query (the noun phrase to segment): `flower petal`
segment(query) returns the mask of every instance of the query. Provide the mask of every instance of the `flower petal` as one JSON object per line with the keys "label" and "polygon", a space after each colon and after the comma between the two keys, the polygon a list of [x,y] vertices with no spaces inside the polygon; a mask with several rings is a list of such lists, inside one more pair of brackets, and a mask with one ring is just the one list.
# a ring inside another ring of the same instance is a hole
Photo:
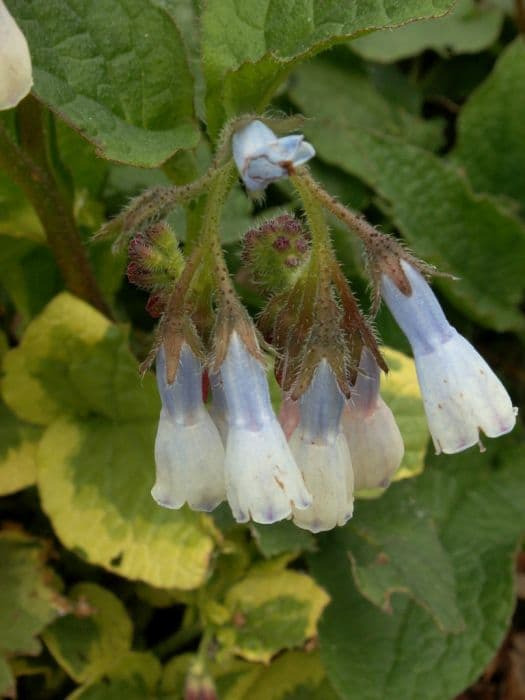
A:
{"label": "flower petal", "polygon": [[0,0],[0,110],[13,108],[28,94],[33,84],[30,52],[24,35],[2,1]]}

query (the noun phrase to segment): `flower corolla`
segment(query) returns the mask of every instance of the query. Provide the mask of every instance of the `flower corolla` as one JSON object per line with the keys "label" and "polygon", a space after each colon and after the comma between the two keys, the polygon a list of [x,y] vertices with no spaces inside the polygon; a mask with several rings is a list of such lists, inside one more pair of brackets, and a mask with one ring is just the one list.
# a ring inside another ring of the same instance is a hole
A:
{"label": "flower corolla", "polygon": [[234,160],[247,189],[255,192],[264,190],[271,183],[292,173],[294,168],[304,164],[316,154],[312,145],[304,140],[304,135],[290,135],[279,138],[272,130],[259,120],[255,120],[234,134],[232,144]]}
{"label": "flower corolla", "polygon": [[400,466],[404,453],[404,446],[402,437],[391,410],[379,394],[380,370],[371,352],[364,346],[361,355],[358,376],[354,385],[351,397],[344,409],[342,420],[343,429],[351,453],[354,476],[354,486],[356,491],[378,487],[387,488],[391,478]]}
{"label": "flower corolla", "polygon": [[308,508],[301,510],[294,509],[294,521],[297,526],[315,532],[329,530],[338,525],[344,525],[352,515],[354,482],[350,452],[344,435],[341,430],[341,416],[344,404],[344,397],[337,384],[335,376],[326,360],[324,358],[318,366],[308,389],[300,398],[300,420],[290,439],[290,447],[313,499],[312,503]]}
{"label": "flower corolla", "polygon": [[411,286],[411,295],[404,295],[388,275],[383,274],[381,279],[382,297],[412,346],[420,386],[429,427],[437,453],[457,453],[480,442],[479,433],[480,428],[487,437],[497,437],[512,431],[516,421],[516,411],[506,390],[493,371],[470,343],[449,324],[431,288],[418,270],[405,260],[400,260],[401,266]]}
{"label": "flower corolla", "polygon": [[193,510],[212,511],[225,497],[224,470],[224,450],[219,433],[204,405],[202,397],[202,366],[187,343],[183,343],[180,353],[179,364],[174,382],[170,384],[167,380],[165,352],[162,346],[157,355],[156,375],[162,405],[155,445],[156,481],[151,493],[156,503],[167,508],[179,509],[187,502]]}
{"label": "flower corolla", "polygon": [[228,427],[225,461],[225,473],[227,497],[234,517],[239,522],[246,522],[250,519],[263,524],[272,523],[291,516],[292,508],[303,509],[310,505],[311,498],[272,408],[265,370],[261,363],[250,353],[235,330],[230,337],[225,358],[219,369],[227,405]]}

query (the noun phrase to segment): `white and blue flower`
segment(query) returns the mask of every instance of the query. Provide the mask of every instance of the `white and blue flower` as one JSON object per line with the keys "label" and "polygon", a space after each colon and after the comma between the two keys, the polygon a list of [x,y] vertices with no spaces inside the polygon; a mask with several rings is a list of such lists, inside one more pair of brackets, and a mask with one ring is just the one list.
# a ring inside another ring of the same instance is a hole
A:
{"label": "white and blue flower", "polygon": [[227,405],[228,427],[225,461],[226,492],[233,515],[238,522],[246,522],[251,519],[257,523],[268,524],[290,517],[293,509],[305,509],[311,504],[311,498],[272,408],[265,370],[262,364],[250,353],[237,333],[233,332],[229,340],[226,356],[220,368],[220,375]]}
{"label": "white and blue flower", "polygon": [[294,509],[294,521],[297,526],[315,532],[329,530],[338,525],[343,525],[352,517],[354,481],[351,457],[346,439],[341,429],[341,418],[345,399],[337,384],[335,376],[327,361],[323,359],[317,368],[309,387],[299,400],[300,420],[290,439],[290,447],[303,476],[306,485],[313,498],[312,504],[308,508],[301,510]]}
{"label": "white and blue flower", "polygon": [[491,438],[498,437],[511,431],[516,423],[516,411],[506,390],[493,371],[470,343],[449,324],[432,290],[420,272],[404,259],[399,262],[411,286],[411,295],[405,295],[387,274],[383,274],[381,281],[382,297],[411,344],[429,427],[437,453],[457,453],[480,442],[479,431]]}
{"label": "white and blue flower", "polygon": [[254,192],[262,191],[271,183],[291,174],[294,168],[304,164],[316,154],[312,145],[304,140],[304,135],[291,135],[278,138],[272,130],[259,120],[255,120],[234,134],[232,142],[234,160],[247,189]]}
{"label": "white and blue flower", "polygon": [[211,511],[225,498],[224,467],[224,450],[218,430],[204,405],[202,397],[202,365],[187,343],[183,343],[180,353],[179,365],[173,384],[167,383],[165,354],[163,346],[158,352],[156,370],[157,380],[162,406],[155,445],[156,481],[151,493],[157,503],[167,508],[179,509],[186,503],[194,510]]}
{"label": "white and blue flower", "polygon": [[380,487],[385,488],[389,485],[391,478],[400,466],[404,453],[404,446],[402,437],[391,411],[379,394],[380,378],[380,370],[374,357],[368,348],[364,347],[361,354],[358,376],[352,390],[351,397],[344,409],[342,420],[343,430],[349,446],[354,474],[354,486],[356,491]]}

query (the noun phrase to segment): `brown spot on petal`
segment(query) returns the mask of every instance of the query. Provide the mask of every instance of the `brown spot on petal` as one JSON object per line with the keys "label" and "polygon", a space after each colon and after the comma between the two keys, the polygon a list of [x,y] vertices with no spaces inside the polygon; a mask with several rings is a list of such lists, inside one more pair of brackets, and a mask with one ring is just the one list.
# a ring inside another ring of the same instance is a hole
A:
{"label": "brown spot on petal", "polygon": [[278,478],[280,477],[274,476],[274,479],[278,486],[284,491],[284,483]]}

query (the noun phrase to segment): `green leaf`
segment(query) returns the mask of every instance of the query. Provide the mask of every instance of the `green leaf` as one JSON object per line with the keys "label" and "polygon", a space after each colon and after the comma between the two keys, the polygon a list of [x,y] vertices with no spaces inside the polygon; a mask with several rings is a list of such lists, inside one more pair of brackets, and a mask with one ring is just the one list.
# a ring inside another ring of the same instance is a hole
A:
{"label": "green leaf", "polygon": [[34,94],[59,116],[94,144],[102,157],[145,167],[152,167],[163,162],[179,149],[194,147],[199,139],[193,108],[193,82],[181,37],[171,17],[148,0],[99,0],[95,3],[85,0],[66,3],[59,0],[10,0],[6,3],[28,39],[33,63]]}
{"label": "green leaf", "polygon": [[[36,637],[48,623],[56,617],[57,609],[55,604],[56,592],[51,586],[52,572],[45,566],[46,552],[41,541],[17,531],[3,530],[0,534],[0,560],[2,564],[2,575],[0,579],[0,655],[28,654],[37,655],[42,647]],[[6,676],[4,665],[4,681]]]}
{"label": "green leaf", "polygon": [[38,483],[43,509],[51,519],[54,529],[64,545],[90,561],[128,578],[140,580],[162,588],[192,589],[202,584],[207,575],[214,544],[207,518],[186,508],[176,511],[160,508],[149,494],[154,481],[154,464],[153,455],[156,420],[113,421],[100,417],[81,418],[66,418],[55,421],[44,434],[38,456]]}
{"label": "green leaf", "polygon": [[430,614],[441,631],[456,633],[464,630],[464,620],[458,608],[453,568],[436,532],[435,524],[429,514],[419,508],[417,503],[412,504],[399,500],[396,489],[392,489],[383,496],[380,508],[377,501],[360,503],[356,508],[358,514],[351,526],[335,532],[332,542],[342,551],[346,551],[351,563],[355,584],[360,593],[371,602],[387,612],[392,612],[392,594],[399,593],[410,596]]}
{"label": "green leaf", "polygon": [[21,189],[14,184],[0,170],[0,210],[2,214],[0,221],[0,234],[13,236],[19,238],[27,238],[34,241],[41,242],[44,240],[44,233],[40,223],[33,209],[25,197]]}
{"label": "green leaf", "polygon": [[[223,700],[337,700],[337,696],[328,683],[318,653],[310,652],[290,651],[280,655],[268,665],[249,663],[238,659],[224,660],[211,664],[208,669],[214,680],[218,695]],[[182,654],[172,658],[164,667],[161,686],[161,697],[168,697],[172,700],[182,700],[185,680],[194,658],[191,654]]]}
{"label": "green leaf", "polygon": [[239,661],[235,661],[218,670],[214,675],[219,696],[225,700],[336,700],[337,696],[327,682],[322,664],[317,653],[287,652],[277,658],[268,666],[249,664]]}
{"label": "green leaf", "polygon": [[55,659],[75,681],[82,683],[90,681],[100,676],[112,668],[115,663],[131,646],[133,629],[131,621],[124,606],[118,598],[109,591],[93,583],[82,583],[74,586],[70,591],[68,597],[73,601],[88,607],[91,613],[81,616],[72,613],[58,619],[46,629],[43,635],[44,642]]}
{"label": "green leaf", "polygon": [[525,80],[525,41],[518,37],[501,55],[493,71],[486,80],[472,95],[460,113],[458,121],[458,137],[454,157],[466,170],[474,188],[478,191],[508,196],[521,205],[521,212],[525,217],[525,188],[522,183],[525,170],[525,96],[522,88]]}
{"label": "green leaf", "polygon": [[367,60],[389,63],[420,54],[424,50],[432,49],[446,57],[452,54],[477,53],[491,46],[500,34],[504,16],[502,9],[485,4],[480,4],[472,0],[458,0],[456,4],[446,16],[437,19],[417,21],[391,31],[379,31],[356,39],[351,45],[351,49]]}
{"label": "green leaf", "polygon": [[[328,130],[324,140],[330,140],[335,146],[346,140],[348,132],[371,133],[379,135],[387,134],[409,143],[429,149],[436,149],[441,143],[441,134],[442,124],[438,121],[426,121],[388,94],[384,85],[381,90],[374,84],[373,77],[356,60],[346,64],[323,57],[300,67],[294,74],[294,79],[290,89],[290,96],[307,115],[314,117]],[[305,130],[308,131],[310,121],[305,122]],[[322,127],[316,125],[313,134]],[[381,76],[377,75],[378,83]],[[359,171],[358,176],[363,177]]]}
{"label": "green leaf", "polygon": [[61,290],[63,283],[52,253],[47,245],[25,238],[0,234],[0,263],[1,283],[19,314],[22,327],[28,323],[31,318],[39,313],[52,297]]}
{"label": "green leaf", "polygon": [[145,698],[156,698],[156,689],[161,673],[161,665],[157,658],[150,652],[129,652],[117,661],[114,665],[100,680],[82,687],[68,696],[68,700],[123,700],[145,700]]}
{"label": "green leaf", "polygon": [[357,1],[348,5],[334,0],[287,0],[281,3],[268,0],[251,0],[240,4],[232,0],[209,0],[203,13],[202,24],[203,61],[208,90],[207,99],[208,124],[211,132],[216,135],[225,119],[241,112],[264,109],[276,90],[297,63],[330,46],[357,36],[365,31],[397,26],[415,19],[443,15],[452,5],[451,0],[409,0],[402,3]]}
{"label": "green leaf", "polygon": [[157,506],[149,494],[154,478],[154,441],[159,410],[159,400],[152,374],[140,381],[137,364],[127,346],[127,334],[81,300],[65,293],[55,298],[28,327],[20,346],[6,354],[4,364],[6,374],[3,386],[4,399],[20,417],[48,427],[41,441],[37,458],[39,487],[43,508],[50,518],[57,534],[64,544],[89,560],[129,578],[141,580],[158,587],[190,589],[199,586],[206,576],[213,547],[210,520],[187,509],[172,511]]}
{"label": "green leaf", "polygon": [[389,367],[389,373],[381,376],[381,394],[393,413],[402,435],[405,448],[403,460],[393,479],[397,480],[419,474],[424,469],[424,461],[429,435],[415,367],[413,359],[390,348],[383,347],[382,351]]}
{"label": "green leaf", "polygon": [[275,567],[269,562],[252,569],[244,579],[230,588],[226,596],[225,605],[231,612],[231,622],[219,630],[218,637],[225,648],[251,661],[269,662],[272,656],[280,650],[299,646],[316,633],[317,622],[328,601],[326,593],[306,574]]}
{"label": "green leaf", "polygon": [[[523,439],[509,436],[491,444],[486,453],[468,452],[460,456],[431,458],[432,463],[420,477],[393,484],[387,498],[360,505],[353,524],[359,529],[361,514],[386,525],[395,505],[397,537],[404,531],[414,544],[421,538],[420,528],[424,522],[433,523],[454,575],[457,606],[466,624],[460,633],[442,633],[421,606],[403,596],[392,596],[393,614],[387,615],[362,596],[355,585],[344,547],[340,545],[341,531],[323,538],[319,552],[309,558],[315,576],[333,598],[320,624],[321,653],[328,676],[342,698],[376,700],[441,700],[454,697],[479,675],[495,653],[505,634],[514,608],[514,557],[517,544],[525,526],[523,507],[525,496]],[[420,557],[412,561],[415,568],[428,566],[427,553],[420,549]],[[403,508],[406,520],[400,531]],[[408,558],[401,565],[408,566]]]}
{"label": "green leaf", "polygon": [[4,404],[0,401],[0,495],[8,495],[32,485],[36,482],[36,456],[38,443],[42,433],[41,429],[19,420]]}
{"label": "green leaf", "polygon": [[273,557],[286,553],[300,554],[303,551],[315,551],[315,540],[312,534],[295,526],[291,521],[282,521],[271,525],[262,525],[254,523],[250,524],[250,530],[259,549],[265,558]]}
{"label": "green leaf", "polygon": [[70,700],[79,698],[95,700],[119,700],[123,697],[140,700],[149,696],[149,691],[153,690],[160,678],[160,663],[151,653],[130,651],[133,633],[132,623],[124,606],[113,593],[93,583],[82,583],[74,586],[69,595],[72,600],[89,608],[89,614],[81,616],[70,614],[58,620],[46,629],[43,639],[54,658],[76,682],[84,684],[69,696]]}
{"label": "green leaf", "polygon": [[3,384],[3,395],[6,402],[17,415],[26,420],[41,425],[48,425],[56,418],[65,414],[87,416],[94,413],[116,420],[145,418],[151,420],[157,417],[158,405],[153,376],[147,375],[142,384],[138,377],[137,364],[129,350],[126,331],[114,325],[89,305],[68,293],[62,293],[54,298],[43,311],[28,327],[20,345],[6,354],[4,361],[5,377]]}
{"label": "green leaf", "polygon": [[525,287],[522,261],[525,257],[525,227],[511,214],[490,197],[473,193],[466,179],[458,169],[429,152],[405,142],[402,138],[386,135],[373,128],[358,128],[343,116],[346,98],[335,92],[328,76],[323,80],[306,80],[306,69],[299,72],[299,79],[292,92],[293,99],[307,114],[319,116],[307,124],[305,131],[320,156],[329,163],[361,178],[378,192],[393,221],[416,253],[442,270],[461,278],[458,282],[437,279],[436,283],[448,298],[482,324],[499,331],[525,329],[525,321],[519,309]]}

